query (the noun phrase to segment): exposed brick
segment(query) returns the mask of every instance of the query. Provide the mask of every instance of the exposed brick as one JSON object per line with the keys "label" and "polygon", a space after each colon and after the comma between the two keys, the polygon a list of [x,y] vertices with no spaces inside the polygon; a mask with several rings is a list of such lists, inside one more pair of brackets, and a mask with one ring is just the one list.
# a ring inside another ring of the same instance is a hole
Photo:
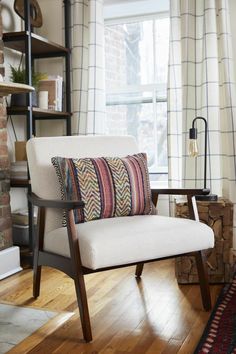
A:
{"label": "exposed brick", "polygon": [[0,218],[0,232],[2,232],[7,229],[9,229],[12,225],[12,221],[10,216],[8,217]]}
{"label": "exposed brick", "polygon": [[6,108],[5,104],[0,104],[0,117],[4,118],[3,117],[6,119]]}
{"label": "exposed brick", "polygon": [[1,157],[0,155],[0,170],[5,170],[9,169],[10,166],[8,157],[3,157],[5,156]]}
{"label": "exposed brick", "polygon": [[4,205],[5,206],[9,204],[10,202],[10,197],[9,193],[5,192],[4,193],[0,193],[0,205]]}
{"label": "exposed brick", "polygon": [[[6,128],[7,122],[6,115],[5,98],[0,97],[0,250],[7,248],[12,246],[12,222],[10,208],[10,200],[9,191],[10,187],[9,172],[9,161],[7,147],[7,132]],[[0,74],[5,77],[4,62],[4,44],[2,40],[2,33],[3,29],[2,27],[1,4],[1,0],[0,1]]]}
{"label": "exposed brick", "polygon": [[7,179],[9,180],[10,178],[10,171],[8,170],[0,170],[0,181]]}
{"label": "exposed brick", "polygon": [[0,132],[0,143],[7,142],[7,133],[6,129],[1,129]]}
{"label": "exposed brick", "polygon": [[8,149],[7,145],[0,145],[0,156],[8,157]]}
{"label": "exposed brick", "polygon": [[5,129],[7,125],[7,121],[6,118],[1,118],[1,114],[0,116],[0,129]]}
{"label": "exposed brick", "polygon": [[[1,40],[0,38],[0,51],[3,51],[4,47],[4,43],[2,39],[2,36],[0,36]],[[0,29],[1,31],[1,27],[0,25]]]}
{"label": "exposed brick", "polygon": [[1,232],[0,233],[0,250],[2,250],[12,246],[12,229],[10,226],[9,228]]}
{"label": "exposed brick", "polygon": [[[2,24],[2,16],[0,15],[0,38],[2,38],[3,29]],[[0,14],[2,13],[2,5],[0,0]]]}
{"label": "exposed brick", "polygon": [[5,180],[0,181],[0,192],[5,193],[3,192],[8,192],[10,189],[10,180],[5,179]]}
{"label": "exposed brick", "polygon": [[11,213],[10,205],[6,205],[8,206],[1,206],[0,209],[0,218],[2,218],[9,217],[9,216]]}

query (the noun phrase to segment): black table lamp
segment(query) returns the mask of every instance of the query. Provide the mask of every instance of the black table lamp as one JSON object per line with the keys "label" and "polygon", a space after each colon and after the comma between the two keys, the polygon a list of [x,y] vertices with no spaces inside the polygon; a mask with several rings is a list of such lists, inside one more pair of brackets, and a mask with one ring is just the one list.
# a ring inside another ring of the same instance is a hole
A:
{"label": "black table lamp", "polygon": [[[208,127],[206,119],[202,117],[197,117],[193,120],[192,124],[192,128],[189,129],[189,156],[194,157],[198,156],[197,134],[197,128],[195,128],[195,124],[196,120],[203,120],[205,125],[205,138],[204,159],[204,189],[206,189],[207,169],[207,137]],[[207,201],[217,201],[218,197],[214,194],[209,194],[205,195],[200,195],[196,196],[196,200]]]}

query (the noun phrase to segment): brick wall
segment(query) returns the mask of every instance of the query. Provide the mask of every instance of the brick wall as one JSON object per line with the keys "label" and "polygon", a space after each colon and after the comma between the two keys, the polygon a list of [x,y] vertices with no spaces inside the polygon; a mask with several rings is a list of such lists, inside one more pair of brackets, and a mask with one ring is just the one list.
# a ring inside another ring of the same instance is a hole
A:
{"label": "brick wall", "polygon": [[[10,247],[12,244],[12,235],[10,203],[9,188],[10,190],[10,179],[9,164],[7,144],[7,131],[6,126],[7,122],[6,109],[5,105],[4,98],[0,98],[0,250]],[[0,1],[0,74],[4,77],[4,58],[3,53],[2,30],[1,4],[1,0]]]}

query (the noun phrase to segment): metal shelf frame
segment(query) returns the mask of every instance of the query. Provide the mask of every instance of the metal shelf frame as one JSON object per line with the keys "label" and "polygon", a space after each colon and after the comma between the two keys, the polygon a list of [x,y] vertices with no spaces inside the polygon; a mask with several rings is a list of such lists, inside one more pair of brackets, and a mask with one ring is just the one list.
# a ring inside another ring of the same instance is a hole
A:
{"label": "metal shelf frame", "polygon": [[[33,33],[30,21],[30,15],[31,11],[30,4],[30,0],[24,0],[24,32],[16,32],[15,35],[11,33],[5,34],[6,48],[9,43],[8,47],[20,51],[25,54],[26,82],[28,85],[32,86],[32,69],[34,66],[35,59],[55,57],[65,57],[65,88],[66,108],[66,112],[53,112],[42,112],[35,110],[32,105],[32,94],[30,91],[27,95],[27,106],[22,108],[22,112],[17,114],[23,114],[26,118],[26,136],[28,141],[35,133],[35,120],[40,119],[46,119],[51,120],[60,119],[64,119],[66,123],[66,134],[71,136],[71,62],[71,35],[70,31],[71,25],[71,5],[70,0],[63,0],[64,6],[65,38],[65,47],[63,47],[47,40]],[[29,246],[30,252],[33,252],[34,247],[33,220],[33,207],[31,201],[28,202],[29,218]],[[14,187],[27,188],[29,193],[31,192],[30,177],[28,174],[28,181],[12,181],[10,186]],[[33,42],[35,47],[35,43],[41,43],[41,54],[39,49],[33,53],[32,48]],[[24,46],[21,44],[17,47],[16,40],[24,41]],[[14,113],[14,108],[9,108],[13,115]],[[33,265],[33,256],[30,262]],[[48,46],[48,53],[45,51]]]}

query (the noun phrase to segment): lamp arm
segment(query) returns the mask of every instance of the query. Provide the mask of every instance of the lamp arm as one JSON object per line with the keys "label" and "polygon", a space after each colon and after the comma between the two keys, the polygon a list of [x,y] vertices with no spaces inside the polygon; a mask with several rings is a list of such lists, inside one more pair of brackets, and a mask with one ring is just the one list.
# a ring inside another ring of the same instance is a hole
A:
{"label": "lamp arm", "polygon": [[192,122],[192,128],[195,128],[195,125],[194,127],[196,120],[198,120],[199,119],[204,121],[205,127],[205,141],[204,158],[204,187],[206,190],[206,184],[207,168],[207,137],[208,125],[207,120],[203,117],[199,116],[195,118],[194,119]]}

